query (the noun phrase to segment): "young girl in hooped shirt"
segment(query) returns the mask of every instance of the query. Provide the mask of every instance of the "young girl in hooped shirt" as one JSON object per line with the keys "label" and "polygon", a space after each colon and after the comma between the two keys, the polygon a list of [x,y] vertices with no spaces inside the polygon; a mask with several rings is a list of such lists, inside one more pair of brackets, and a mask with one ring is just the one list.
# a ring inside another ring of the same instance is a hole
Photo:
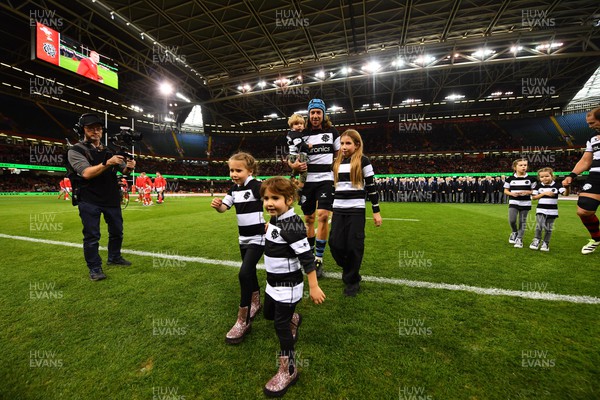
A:
{"label": "young girl in hooped shirt", "polygon": [[235,185],[229,190],[224,199],[216,198],[212,200],[211,207],[222,213],[235,206],[239,232],[239,244],[242,260],[242,264],[238,275],[240,284],[241,294],[237,320],[234,325],[226,335],[225,341],[230,344],[236,344],[241,342],[250,330],[252,320],[261,307],[259,286],[257,277],[256,266],[263,254],[265,241],[264,237],[265,225],[260,194],[261,183],[252,176],[257,173],[257,164],[254,158],[248,153],[240,152],[232,156],[228,161],[230,175]]}
{"label": "young girl in hooped shirt", "polygon": [[512,167],[515,172],[512,176],[507,177],[504,186],[504,193],[509,199],[509,221],[512,231],[509,237],[509,243],[514,245],[515,248],[523,248],[523,238],[526,226],[527,215],[531,209],[531,201],[532,187],[534,183],[532,179],[527,173],[528,163],[527,159],[522,158],[513,161]]}
{"label": "young girl in hooped shirt", "polygon": [[359,292],[361,277],[359,273],[364,253],[365,227],[365,198],[368,197],[371,203],[374,223],[377,228],[382,222],[378,201],[379,196],[374,183],[374,172],[369,160],[363,153],[363,143],[360,134],[355,130],[349,129],[340,136],[340,151],[333,165],[335,190],[334,197],[332,223],[329,242],[332,255],[338,265],[343,268],[342,277],[345,286],[344,295],[353,297]]}
{"label": "young girl in hooped shirt", "polygon": [[297,194],[295,185],[288,179],[281,177],[274,177],[263,182],[260,191],[264,207],[271,217],[267,227],[265,238],[265,253],[264,260],[267,273],[267,283],[265,291],[264,314],[266,319],[273,320],[280,345],[279,362],[279,370],[267,383],[263,389],[266,396],[279,397],[284,395],[290,386],[298,380],[298,371],[295,364],[295,344],[298,338],[298,329],[302,321],[302,316],[295,312],[295,308],[302,298],[304,289],[302,268],[307,276],[310,290],[309,294],[314,303],[319,304],[324,301],[325,295],[318,284],[316,273],[315,258],[308,243],[306,229],[303,221],[294,211],[293,204]]}
{"label": "young girl in hooped shirt", "polygon": [[[539,201],[536,210],[536,221],[535,236],[529,247],[534,250],[549,251],[549,243],[551,238],[555,220],[558,216],[558,196],[567,194],[567,190],[554,180],[553,168],[546,167],[538,170],[538,177],[540,182],[534,186],[532,199]],[[545,231],[544,237],[542,241],[542,231]]]}

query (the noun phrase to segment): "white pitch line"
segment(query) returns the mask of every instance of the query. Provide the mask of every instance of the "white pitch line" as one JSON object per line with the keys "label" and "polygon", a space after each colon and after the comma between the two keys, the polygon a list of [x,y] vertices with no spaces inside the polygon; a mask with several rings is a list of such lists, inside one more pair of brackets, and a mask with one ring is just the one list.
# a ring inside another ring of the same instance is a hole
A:
{"label": "white pitch line", "polygon": [[[388,220],[401,221],[416,222],[420,222],[420,220],[418,219],[412,219],[394,218],[382,218],[382,220]],[[371,217],[367,217],[366,220],[370,220],[373,218]]]}
{"label": "white pitch line", "polygon": [[[600,298],[591,296],[571,295],[556,294],[548,292],[526,291],[520,291],[496,288],[485,288],[460,284],[455,284],[439,283],[380,277],[372,276],[362,276],[363,281],[377,283],[420,288],[437,289],[468,292],[485,295],[496,296],[506,296],[549,301],[560,301],[583,304],[600,304]],[[217,260],[200,257],[182,256],[165,253],[157,253],[134,250],[122,249],[122,253],[134,255],[200,263],[205,264],[220,265],[240,268],[240,261]],[[21,236],[8,235],[0,233],[0,238],[25,241],[78,248],[82,248],[82,244],[78,243],[65,242]],[[341,280],[341,273],[333,272],[325,272],[324,275],[329,278],[333,278]],[[258,264],[257,268],[265,270],[264,264]],[[100,250],[107,250],[106,247],[101,246]]]}

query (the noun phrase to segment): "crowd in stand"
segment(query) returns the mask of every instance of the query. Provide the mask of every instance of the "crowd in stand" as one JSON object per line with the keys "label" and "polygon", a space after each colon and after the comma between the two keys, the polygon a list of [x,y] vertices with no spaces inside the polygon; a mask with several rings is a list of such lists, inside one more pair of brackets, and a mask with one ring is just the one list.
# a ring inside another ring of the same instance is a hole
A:
{"label": "crowd in stand", "polygon": [[[562,152],[523,153],[510,155],[478,154],[441,155],[433,154],[424,155],[423,149],[435,151],[442,148],[454,148],[456,143],[448,129],[459,129],[447,123],[444,129],[433,130],[428,137],[409,132],[402,136],[392,137],[393,146],[384,139],[385,133],[365,134],[365,146],[376,174],[424,174],[431,178],[442,173],[463,174],[485,172],[502,174],[510,171],[513,158],[524,157],[529,160],[529,171],[536,172],[539,168],[551,166],[555,171],[570,171],[582,155],[579,149],[570,153]],[[177,161],[170,161],[147,158],[137,158],[136,172],[152,173],[159,171],[164,175],[201,176],[228,176],[228,168],[226,162],[222,159],[216,162],[211,155],[211,160]],[[55,145],[50,146],[16,143],[4,137],[0,142],[0,162],[7,163],[52,165],[63,166],[67,147]],[[290,175],[290,170],[285,161],[286,147],[283,138],[259,137],[251,142],[242,142],[242,149],[255,154],[259,160],[259,176]],[[50,176],[29,174],[11,175],[6,169],[0,181],[0,191],[57,191],[57,182],[60,178]],[[475,123],[461,125],[458,135],[471,147],[479,147],[488,142],[488,151],[500,146],[501,141],[507,138],[496,137],[498,130],[482,131],[489,123],[477,127]],[[212,187],[210,181],[190,180],[169,180],[177,183],[176,190],[194,192],[220,191],[227,188],[229,181],[213,181]],[[230,140],[221,145],[218,140],[214,140],[214,149],[228,156],[239,148],[240,142]],[[420,151],[420,155],[401,155],[401,150]],[[372,156],[384,152],[387,156]]]}

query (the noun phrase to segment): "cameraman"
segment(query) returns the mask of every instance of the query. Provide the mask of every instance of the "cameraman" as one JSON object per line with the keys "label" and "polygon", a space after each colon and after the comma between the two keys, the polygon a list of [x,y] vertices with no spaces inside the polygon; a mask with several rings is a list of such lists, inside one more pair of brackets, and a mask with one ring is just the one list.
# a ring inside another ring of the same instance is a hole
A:
{"label": "cameraman", "polygon": [[67,154],[67,169],[73,171],[77,182],[74,182],[74,204],[78,205],[79,213],[83,226],[83,244],[84,256],[89,270],[90,280],[95,281],[107,278],[102,269],[102,260],[99,254],[100,226],[100,215],[103,214],[108,227],[109,238],[108,243],[108,265],[128,266],[132,264],[121,256],[121,248],[123,237],[123,222],[120,205],[120,191],[116,171],[121,170],[125,175],[135,168],[135,161],[120,155],[112,155],[108,149],[101,144],[103,129],[102,119],[97,114],[83,114],[75,128],[83,140],[70,148]]}

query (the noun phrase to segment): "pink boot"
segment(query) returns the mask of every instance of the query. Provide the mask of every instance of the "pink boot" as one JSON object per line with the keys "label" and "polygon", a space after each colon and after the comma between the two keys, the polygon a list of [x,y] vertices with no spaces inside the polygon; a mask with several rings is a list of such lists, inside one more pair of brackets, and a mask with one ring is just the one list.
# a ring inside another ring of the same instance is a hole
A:
{"label": "pink boot", "polygon": [[[279,370],[270,380],[263,389],[264,394],[268,397],[282,397],[287,391],[291,385],[295,384],[298,379],[298,371],[293,364],[293,359],[291,365],[289,356],[279,356]],[[290,374],[290,366],[293,370]]]}
{"label": "pink boot", "polygon": [[238,316],[236,322],[227,334],[225,339],[226,343],[231,344],[237,344],[243,341],[245,335],[249,333],[251,329],[251,321],[248,317],[248,311],[249,307],[240,307],[238,312]]}
{"label": "pink boot", "polygon": [[260,291],[256,291],[252,293],[250,319],[253,320],[262,307],[260,299]]}

